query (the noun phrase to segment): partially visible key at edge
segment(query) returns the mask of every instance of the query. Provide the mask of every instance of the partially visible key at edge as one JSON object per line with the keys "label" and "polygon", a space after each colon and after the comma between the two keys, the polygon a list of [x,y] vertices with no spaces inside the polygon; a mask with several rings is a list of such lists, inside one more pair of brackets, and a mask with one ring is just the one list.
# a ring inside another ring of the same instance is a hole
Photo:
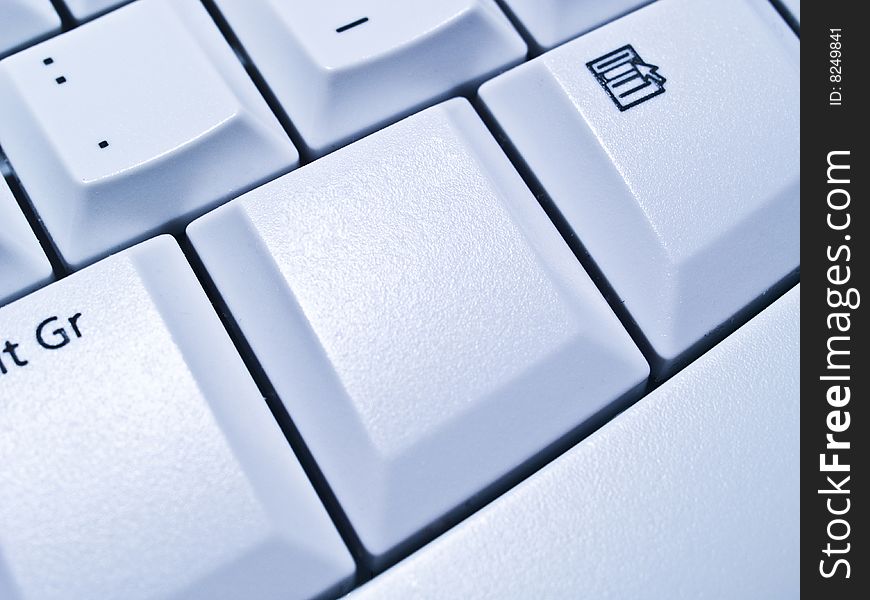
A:
{"label": "partially visible key at edge", "polygon": [[121,598],[126,600],[263,598],[270,599],[309,598],[329,590],[342,591],[353,573],[354,563],[174,240],[164,236],[142,244],[77,273],[0,310],[0,549],[0,595],[6,600]]}

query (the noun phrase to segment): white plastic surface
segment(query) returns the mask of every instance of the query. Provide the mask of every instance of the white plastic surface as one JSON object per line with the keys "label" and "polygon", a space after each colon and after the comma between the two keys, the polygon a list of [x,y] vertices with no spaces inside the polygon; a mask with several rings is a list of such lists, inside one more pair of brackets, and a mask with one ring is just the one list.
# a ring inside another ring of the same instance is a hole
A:
{"label": "white plastic surface", "polygon": [[535,43],[542,48],[547,49],[588,31],[641,6],[652,0],[505,0],[505,4],[531,36]]}
{"label": "white plastic surface", "polygon": [[[525,58],[526,46],[493,0],[319,0],[215,0],[219,8],[313,154],[322,154],[451,94],[462,85],[485,78]],[[364,18],[368,20],[339,32]]]}
{"label": "white plastic surface", "polygon": [[466,100],[453,100],[420,113],[258,189],[191,224],[188,234],[376,566],[402,543],[419,534],[498,479],[609,405],[635,393],[649,373],[646,362]]}
{"label": "white plastic surface", "polygon": [[9,372],[0,376],[0,594],[4,600],[171,599],[308,598],[348,579],[354,570],[352,560],[175,242],[167,236],[145,243],[73,275],[0,310],[0,343],[13,342],[19,367],[7,351],[0,355]]}
{"label": "white plastic surface", "polygon": [[0,6],[0,57],[31,41],[60,30],[61,20],[49,0],[4,0]]}
{"label": "white plastic surface", "polygon": [[76,268],[158,232],[185,225],[187,221],[226,200],[295,166],[299,156],[202,5],[196,0],[141,0],[0,62],[0,142],[65,261]]}
{"label": "white plastic surface", "polygon": [[35,288],[46,283],[52,278],[52,268],[33,232],[15,200],[4,179],[0,175],[0,306]]}
{"label": "white plastic surface", "polygon": [[799,547],[800,525],[799,486],[799,291],[797,287],[678,375],[544,469],[392,569],[349,596],[348,600],[462,599],[467,600],[553,598],[601,600],[731,600],[739,598],[790,599],[799,598]]}
{"label": "white plastic surface", "polygon": [[74,18],[80,21],[87,19],[105,12],[125,3],[131,0],[64,0],[65,4]]}
{"label": "white plastic surface", "polygon": [[[799,116],[799,42],[767,0],[661,0],[558,48],[481,86],[480,95],[643,331],[667,369],[691,347],[799,266]],[[628,44],[646,64],[637,69],[657,94],[623,111],[619,108],[586,65]],[[665,78],[663,93],[653,86],[655,78]]]}

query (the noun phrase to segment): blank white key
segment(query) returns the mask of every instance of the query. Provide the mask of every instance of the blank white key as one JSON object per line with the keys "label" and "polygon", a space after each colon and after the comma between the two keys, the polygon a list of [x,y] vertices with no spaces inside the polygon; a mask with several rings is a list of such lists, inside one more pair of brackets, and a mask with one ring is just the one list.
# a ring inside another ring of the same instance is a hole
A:
{"label": "blank white key", "polygon": [[131,0],[63,0],[72,15],[78,20],[84,20],[98,15],[130,1]]}
{"label": "blank white key", "polygon": [[312,153],[321,154],[451,94],[463,86],[485,78],[523,59],[527,48],[493,0],[445,0],[433,1],[355,0],[215,0],[220,9]]}
{"label": "blank white key", "polygon": [[0,306],[22,294],[48,282],[52,276],[52,268],[34,234],[17,204],[4,179],[0,175]]}
{"label": "blank white key", "polygon": [[65,261],[76,268],[160,231],[176,229],[216,205],[297,165],[297,152],[199,1],[142,0],[0,62],[0,142]]}
{"label": "blank white key", "polygon": [[605,2],[601,0],[504,0],[505,4],[531,36],[538,46],[546,50],[582,33],[586,32],[647,3],[652,0],[609,0]]}
{"label": "blank white key", "polygon": [[60,30],[61,21],[49,0],[4,0],[0,7],[0,56],[13,51],[18,47],[39,38]]}
{"label": "blank white key", "polygon": [[482,86],[480,95],[601,270],[660,357],[663,370],[675,367],[687,351],[799,266],[799,41],[765,0],[662,0],[548,53]]}
{"label": "blank white key", "polygon": [[175,242],[168,236],[149,241],[88,268],[0,310],[0,360],[5,367],[0,382],[0,596],[14,600],[123,598],[127,600],[188,599],[269,599],[308,598],[347,581],[355,568],[347,551]]}
{"label": "blank white key", "polygon": [[193,244],[329,482],[375,566],[395,555],[396,549],[504,475],[606,407],[635,392],[649,374],[646,362],[466,100],[453,100],[420,113],[250,193],[193,223],[188,229]]}

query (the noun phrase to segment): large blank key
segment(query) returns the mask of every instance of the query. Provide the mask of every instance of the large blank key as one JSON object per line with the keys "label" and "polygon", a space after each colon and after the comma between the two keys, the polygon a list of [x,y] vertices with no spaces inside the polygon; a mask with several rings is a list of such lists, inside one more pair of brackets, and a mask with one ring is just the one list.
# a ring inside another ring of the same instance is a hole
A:
{"label": "large blank key", "polygon": [[396,555],[395,550],[500,478],[590,418],[633,393],[649,374],[646,362],[466,100],[454,100],[421,113],[252,192],[192,224],[187,230],[198,252],[376,565]]}
{"label": "large blank key", "polygon": [[456,91],[459,87],[482,79],[523,59],[527,48],[493,0],[394,1],[387,0],[215,0],[312,153],[321,154]]}
{"label": "large blank key", "polygon": [[299,159],[295,149],[201,4],[196,0],[143,0],[0,62],[0,142],[65,261],[76,268],[159,231],[180,227],[209,208],[293,167]]}
{"label": "large blank key", "polygon": [[4,600],[173,599],[308,598],[346,582],[354,567],[349,555],[176,244],[166,236],[121,253],[0,310],[0,360],[5,367],[0,382],[0,595]]}
{"label": "large blank key", "polygon": [[52,268],[33,232],[19,208],[5,181],[0,175],[0,305],[48,281],[52,275]]}
{"label": "large blank key", "polygon": [[479,94],[623,302],[659,356],[664,373],[692,355],[691,349],[742,310],[754,310],[757,299],[799,266],[799,41],[766,0],[660,0],[483,85]]}

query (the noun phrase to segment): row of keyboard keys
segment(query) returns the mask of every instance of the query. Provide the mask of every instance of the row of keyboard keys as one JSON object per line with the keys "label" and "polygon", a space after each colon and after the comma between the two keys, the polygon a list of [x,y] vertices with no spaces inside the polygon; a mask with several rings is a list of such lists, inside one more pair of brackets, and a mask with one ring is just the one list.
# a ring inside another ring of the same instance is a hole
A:
{"label": "row of keyboard keys", "polygon": [[13,51],[17,48],[38,39],[59,31],[61,26],[61,19],[55,11],[50,0],[9,0],[0,5],[0,57]]}
{"label": "row of keyboard keys", "polygon": [[6,600],[112,598],[136,599],[309,598],[348,583],[355,565],[177,245],[163,236],[109,258],[0,310],[0,464],[0,595]]}
{"label": "row of keyboard keys", "polygon": [[482,100],[598,266],[660,358],[664,373],[679,363],[693,347],[799,266],[799,41],[766,0],[661,0],[550,52],[481,86]]}
{"label": "row of keyboard keys", "polygon": [[52,268],[33,232],[19,208],[4,179],[0,175],[0,306],[21,295],[48,282],[52,276]]}
{"label": "row of keyboard keys", "polygon": [[310,154],[321,155],[449,95],[460,89],[521,61],[527,53],[525,44],[493,0],[439,0],[435,2],[396,2],[392,0],[323,0],[317,3],[306,0],[215,0],[218,7],[299,133]]}
{"label": "row of keyboard keys", "polygon": [[167,229],[183,227],[192,218],[241,193],[296,166],[299,155],[199,0],[141,0],[0,62],[0,143],[66,264],[76,268]]}
{"label": "row of keyboard keys", "polygon": [[456,99],[427,110],[338,151],[223,206],[190,226],[189,236],[239,326],[289,412],[376,566],[396,556],[397,549],[598,413],[637,393],[649,374],[646,362],[469,103]]}
{"label": "row of keyboard keys", "polygon": [[[298,155],[202,7],[194,1],[143,0],[2,62],[0,74],[0,139],[64,261],[76,268],[148,236],[182,226],[193,217],[298,164]],[[332,25],[363,9],[358,6],[243,3],[221,0],[221,6],[307,142],[321,152],[467,81],[518,60],[525,48],[490,2],[458,0],[456,4],[441,4],[419,14],[374,2],[352,29]],[[416,76],[428,43],[450,50],[443,65],[424,68],[425,73],[449,73],[450,80]],[[476,60],[461,60],[463,71],[452,68],[453,51],[467,31],[474,31]],[[564,54],[554,53],[509,75],[514,80]],[[572,57],[566,60],[568,78],[590,80]],[[296,48],[298,52],[275,53],[278,41]],[[396,87],[419,98],[401,97],[388,90]],[[300,78],[323,83],[299,88]],[[498,119],[507,130],[511,125],[511,115]],[[528,110],[537,112],[536,97],[531,97]],[[663,177],[643,175],[655,185]],[[680,65],[692,64],[684,56],[677,56]],[[650,135],[654,128],[647,126],[638,132]],[[731,61],[723,67],[736,74]],[[535,172],[548,167],[533,165]]]}

